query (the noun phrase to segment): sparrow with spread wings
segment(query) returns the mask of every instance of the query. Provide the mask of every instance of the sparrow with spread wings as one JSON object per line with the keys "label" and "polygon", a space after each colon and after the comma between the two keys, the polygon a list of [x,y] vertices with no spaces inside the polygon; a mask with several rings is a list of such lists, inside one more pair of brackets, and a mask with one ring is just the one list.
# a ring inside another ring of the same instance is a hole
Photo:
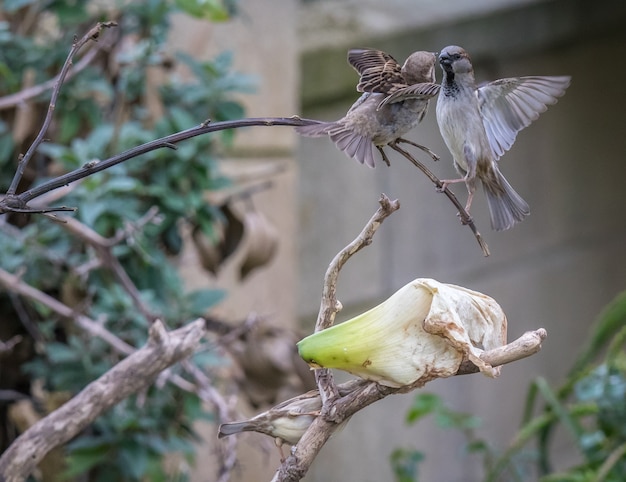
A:
{"label": "sparrow with spread wings", "polygon": [[480,180],[486,193],[490,214],[492,228],[498,231],[508,229],[525,218],[530,212],[528,205],[507,181],[499,170],[498,160],[513,144],[519,131],[526,127],[560,97],[572,81],[570,76],[532,76],[501,79],[476,87],[473,68],[469,55],[459,46],[449,46],[440,51],[439,62],[444,74],[436,109],[437,119],[442,136],[453,158],[454,166],[463,178],[443,181],[444,187],[451,183],[464,181],[469,192],[465,210],[469,212],[476,186],[476,179]]}
{"label": "sparrow with spread wings", "polygon": [[435,160],[439,158],[427,148],[401,138],[423,119],[426,113],[430,99],[439,93],[440,86],[434,83],[436,54],[429,52],[421,51],[411,54],[402,66],[390,55],[382,51],[369,49],[353,49],[348,52],[348,61],[361,76],[356,90],[363,93],[343,118],[333,122],[325,122],[295,128],[300,134],[311,137],[319,137],[328,135],[340,150],[360,163],[373,168],[375,166],[374,145],[379,151],[388,166],[389,162],[382,148],[386,145],[394,145],[398,142],[405,142],[424,150]]}

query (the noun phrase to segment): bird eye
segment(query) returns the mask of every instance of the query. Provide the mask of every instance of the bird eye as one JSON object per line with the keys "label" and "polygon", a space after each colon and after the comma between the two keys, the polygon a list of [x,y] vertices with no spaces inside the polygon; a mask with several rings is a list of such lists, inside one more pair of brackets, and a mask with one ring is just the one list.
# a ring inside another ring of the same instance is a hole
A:
{"label": "bird eye", "polygon": [[459,60],[461,57],[462,56],[458,53],[456,53],[452,55],[452,59],[455,60]]}

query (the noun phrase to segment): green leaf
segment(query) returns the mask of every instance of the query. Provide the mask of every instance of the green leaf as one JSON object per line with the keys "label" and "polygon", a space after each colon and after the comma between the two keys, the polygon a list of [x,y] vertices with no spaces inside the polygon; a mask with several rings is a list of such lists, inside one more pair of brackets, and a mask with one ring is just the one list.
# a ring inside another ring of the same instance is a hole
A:
{"label": "green leaf", "polygon": [[412,449],[406,449],[398,448],[393,450],[390,456],[390,460],[394,474],[396,482],[418,482],[418,472],[419,464],[423,461],[424,457],[423,453]]}
{"label": "green leaf", "polygon": [[226,294],[225,290],[213,289],[205,289],[199,290],[193,292],[188,295],[188,301],[190,304],[190,309],[193,316],[200,316],[206,313],[207,310],[220,302],[225,298]]}
{"label": "green leaf", "polygon": [[217,22],[225,21],[230,19],[233,13],[234,4],[232,1],[222,0],[176,0],[176,5],[188,14],[195,17]]}
{"label": "green leaf", "polygon": [[46,351],[48,359],[54,364],[58,364],[71,362],[75,362],[80,360],[80,354],[66,344],[55,342],[49,342],[46,346]]}
{"label": "green leaf", "polygon": [[418,393],[416,396],[407,414],[406,419],[407,423],[413,423],[427,415],[428,415],[436,411],[443,403],[441,399],[438,395],[431,393]]}
{"label": "green leaf", "polygon": [[70,453],[67,458],[67,469],[63,472],[63,476],[67,478],[73,478],[86,472],[109,458],[109,446],[94,446],[75,450]]}

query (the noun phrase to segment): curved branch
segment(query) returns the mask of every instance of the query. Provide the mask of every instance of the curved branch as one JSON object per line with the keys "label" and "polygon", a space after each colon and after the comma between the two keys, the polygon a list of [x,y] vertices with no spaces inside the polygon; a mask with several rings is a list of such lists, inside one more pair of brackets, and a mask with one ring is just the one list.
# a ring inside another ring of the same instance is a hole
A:
{"label": "curved branch", "polygon": [[[0,111],[12,108],[29,100],[53,88],[59,80],[60,74],[54,78],[12,94],[0,97]],[[69,80],[87,67],[96,57],[98,53],[102,50],[103,46],[98,45],[86,53],[66,75],[65,80]]]}
{"label": "curved branch", "polygon": [[222,130],[256,126],[289,126],[294,127],[317,123],[318,121],[301,118],[297,116],[287,118],[281,117],[251,118],[213,123],[206,121],[195,127],[154,140],[133,148],[102,161],[91,161],[77,169],[34,187],[18,195],[8,192],[6,197],[0,201],[0,214],[17,211],[22,212],[28,212],[27,203],[32,200],[46,193],[109,168],[140,155],[165,147],[174,148],[176,143],[201,135]]}
{"label": "curved branch", "polygon": [[[374,235],[384,220],[401,207],[398,200],[391,201],[383,192],[379,201],[380,206],[361,232],[356,238],[336,255],[331,262],[325,274],[321,304],[315,328],[316,333],[333,325],[336,313],[341,310],[341,305],[336,296],[336,290],[339,273],[350,257],[365,247],[371,244]],[[328,399],[337,398],[338,394],[331,372],[326,369],[315,370],[316,381],[326,407]]]}
{"label": "curved branch", "polygon": [[[390,147],[395,150],[421,170],[435,185],[437,189],[445,194],[458,210],[458,215],[462,224],[469,226],[473,233],[485,257],[489,256],[490,252],[487,244],[476,227],[472,218],[455,196],[453,192],[448,189],[428,168],[416,159],[407,151],[398,146],[398,142],[389,144]],[[414,143],[401,139],[402,142],[408,143],[415,145]],[[424,146],[417,146],[421,148]]]}
{"label": "curved branch", "polygon": [[128,396],[149,386],[164,369],[178,362],[192,354],[198,346],[205,332],[204,320],[199,319],[175,331],[167,332],[159,320],[151,326],[147,344],[127,357],[85,388],[67,403],[39,421],[18,437],[0,458],[0,480],[15,482],[25,480],[28,475],[32,473],[36,466],[51,449],[70,440],[86,427],[102,413]]}
{"label": "curved branch", "polygon": [[[25,154],[19,160],[17,169],[7,192],[7,198],[13,197],[23,176],[25,168],[36,150],[42,142],[50,124],[62,83],[63,83],[72,64],[72,60],[76,54],[88,41],[97,39],[103,29],[113,27],[117,25],[115,22],[99,22],[96,26],[92,27],[80,40],[75,40],[63,66],[55,81],[53,90],[47,113],[42,126],[35,139]],[[19,208],[21,206],[14,206]]]}

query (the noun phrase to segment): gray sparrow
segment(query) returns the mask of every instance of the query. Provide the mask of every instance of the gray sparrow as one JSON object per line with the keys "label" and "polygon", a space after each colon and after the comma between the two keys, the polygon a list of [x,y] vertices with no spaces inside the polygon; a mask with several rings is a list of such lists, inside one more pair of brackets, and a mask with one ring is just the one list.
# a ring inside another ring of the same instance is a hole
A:
{"label": "gray sparrow", "polygon": [[435,70],[436,54],[429,52],[421,51],[411,54],[402,66],[390,55],[382,51],[369,49],[353,49],[348,52],[348,62],[361,76],[356,90],[363,93],[343,118],[333,122],[324,122],[295,128],[300,134],[311,137],[320,137],[328,135],[340,150],[360,163],[373,168],[375,165],[374,146],[379,150],[385,162],[389,165],[389,161],[382,149],[383,146],[399,142],[407,142],[429,153],[435,159],[439,159],[429,149],[401,138],[424,118],[428,108],[429,100],[439,92],[440,86],[435,83]]}
{"label": "gray sparrow", "polygon": [[284,442],[295,446],[311,424],[320,413],[322,406],[322,400],[317,390],[312,390],[303,394],[285,401],[258,415],[246,421],[220,424],[218,431],[218,439],[226,436],[247,431],[254,431],[274,437],[279,450]]}
{"label": "gray sparrow", "polygon": [[570,84],[571,76],[531,76],[500,79],[477,87],[470,57],[462,47],[448,46],[442,50],[439,56],[439,62],[443,71],[443,78],[436,108],[437,119],[441,134],[453,158],[454,166],[463,178],[442,181],[444,185],[464,181],[469,192],[465,210],[469,212],[476,186],[476,177],[480,180],[486,193],[490,214],[492,228],[498,231],[508,229],[525,218],[530,213],[529,206],[507,181],[499,170],[498,160],[514,143],[517,133],[533,121],[562,95]]}

